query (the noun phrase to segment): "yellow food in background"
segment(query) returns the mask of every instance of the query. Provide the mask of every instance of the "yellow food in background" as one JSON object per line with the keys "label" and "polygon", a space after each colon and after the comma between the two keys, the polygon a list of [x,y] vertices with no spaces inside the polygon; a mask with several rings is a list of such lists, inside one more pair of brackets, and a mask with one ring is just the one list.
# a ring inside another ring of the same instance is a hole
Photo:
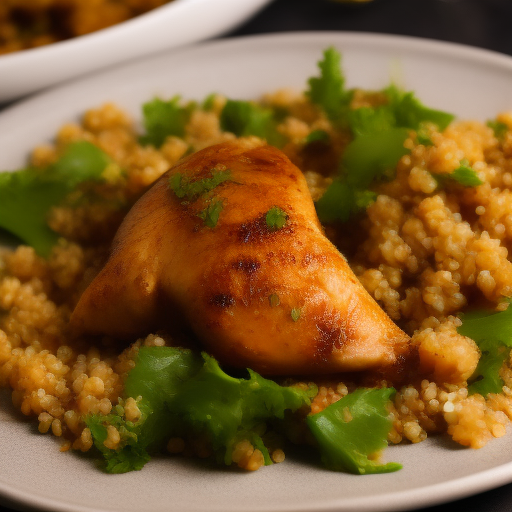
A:
{"label": "yellow food in background", "polygon": [[0,4],[0,55],[21,50],[38,47],[63,40],[91,33],[130,19],[165,4],[171,0],[3,0]]}

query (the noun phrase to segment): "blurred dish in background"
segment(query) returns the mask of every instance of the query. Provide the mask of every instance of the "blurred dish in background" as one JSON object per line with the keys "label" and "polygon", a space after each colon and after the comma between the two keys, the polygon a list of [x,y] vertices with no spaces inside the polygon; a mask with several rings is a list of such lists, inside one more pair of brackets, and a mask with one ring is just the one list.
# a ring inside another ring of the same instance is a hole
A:
{"label": "blurred dish in background", "polygon": [[[165,3],[144,14],[101,30],[85,35],[35,48],[0,55],[0,102],[12,100],[85,73],[154,52],[196,42],[217,36],[234,28],[253,15],[272,0],[174,0],[166,4],[164,0],[146,0],[152,4]],[[22,4],[35,6],[40,0],[0,0],[0,13],[5,11],[7,6]],[[98,2],[79,0],[86,10]],[[132,5],[142,4],[145,0],[124,0]],[[61,3],[79,1],[77,0],[56,0]],[[50,4],[50,0],[41,3]]]}
{"label": "blurred dish in background", "polygon": [[0,54],[12,52],[37,47],[97,31],[127,20],[161,6],[173,0],[98,0],[93,2],[81,0],[6,0],[0,4]]}

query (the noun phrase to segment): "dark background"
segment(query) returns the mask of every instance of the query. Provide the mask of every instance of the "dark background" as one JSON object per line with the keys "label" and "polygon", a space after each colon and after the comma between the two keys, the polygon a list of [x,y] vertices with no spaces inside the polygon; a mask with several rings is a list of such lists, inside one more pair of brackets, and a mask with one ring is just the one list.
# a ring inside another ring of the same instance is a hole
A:
{"label": "dark background", "polygon": [[345,31],[373,32],[421,37],[465,44],[493,50],[512,55],[512,35],[511,30],[512,0],[375,0],[367,2],[351,3],[332,0],[275,0],[269,6],[237,30],[227,36],[232,36],[289,31],[323,31],[328,30]]}
{"label": "dark background", "polygon": [[[413,36],[470,45],[512,55],[512,0],[375,0],[365,3],[353,4],[337,2],[333,0],[274,0],[271,4],[242,26],[223,37],[231,37],[278,32],[301,31],[348,31],[380,33]],[[422,510],[417,512],[512,512],[512,484],[486,493],[443,505]],[[0,512],[12,510],[0,505]]]}

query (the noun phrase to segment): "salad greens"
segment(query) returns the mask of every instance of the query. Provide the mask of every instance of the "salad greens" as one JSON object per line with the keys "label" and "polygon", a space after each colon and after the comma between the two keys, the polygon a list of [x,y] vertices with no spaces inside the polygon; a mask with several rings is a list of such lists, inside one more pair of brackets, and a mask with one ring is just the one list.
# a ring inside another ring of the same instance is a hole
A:
{"label": "salad greens", "polygon": [[277,130],[277,118],[276,114],[272,109],[262,107],[253,102],[236,100],[228,100],[223,109],[220,116],[220,123],[222,130],[234,133],[237,136],[248,136],[253,135],[267,140],[268,143],[277,147],[283,146],[284,142],[284,137]]}
{"label": "salad greens", "polygon": [[411,130],[419,130],[427,123],[433,123],[442,131],[453,119],[453,115],[426,107],[410,92],[402,92],[395,86],[390,86],[380,92],[386,100],[382,105],[350,109],[350,102],[353,96],[353,91],[345,89],[345,83],[340,66],[340,55],[335,49],[330,48],[325,51],[323,60],[319,62],[320,77],[309,79],[310,88],[307,93],[311,100],[324,110],[328,118],[340,126],[348,128],[354,137],[344,150],[340,164],[339,175],[316,204],[317,213],[322,222],[347,221],[351,216],[364,209],[372,202],[374,195],[368,189],[373,182],[394,177],[391,173],[401,157],[410,151],[403,146]]}
{"label": "salad greens", "polygon": [[[124,419],[122,406],[118,406],[113,413],[106,416],[92,415],[85,420],[91,431],[95,445],[105,458],[107,472],[118,473],[141,469],[153,454],[161,450],[168,438],[175,436],[205,436],[211,445],[215,459],[222,464],[231,464],[233,451],[238,441],[246,439],[262,452],[266,464],[273,463],[261,436],[256,433],[256,428],[264,422],[279,423],[285,429],[285,413],[297,411],[310,405],[310,398],[318,392],[315,387],[307,389],[292,386],[284,387],[248,369],[248,378],[235,378],[225,373],[214,358],[185,349],[166,347],[143,347],[139,351],[135,366],[128,376],[125,387],[125,396],[136,398],[141,415],[139,421],[131,422]],[[385,388],[380,390],[361,390],[351,394],[317,414],[307,417],[307,423],[320,448],[325,463],[331,469],[358,473],[385,472],[400,469],[398,464],[380,465],[368,459],[368,455],[387,446],[386,437],[391,427],[385,406],[394,390]],[[116,427],[122,437],[119,449],[109,449],[104,445],[109,424]],[[348,422],[339,420],[346,410],[353,419]]]}
{"label": "salad greens", "polygon": [[320,71],[320,77],[311,77],[308,81],[309,89],[306,93],[312,103],[319,105],[324,111],[330,120],[340,125],[344,126],[353,92],[345,89],[345,79],[340,66],[340,54],[332,47],[325,50],[323,59],[318,64]]}
{"label": "salad greens", "polygon": [[393,388],[370,389],[360,388],[325,408],[322,412],[307,417],[307,423],[319,445],[323,463],[327,468],[338,471],[347,471],[358,474],[365,474],[391,472],[399,470],[403,467],[397,463],[380,464],[376,461],[368,458],[388,446],[386,437],[391,428],[392,421],[386,408],[386,404],[395,392]]}
{"label": "salad greens", "polygon": [[466,187],[474,187],[482,184],[483,183],[474,169],[469,166],[469,162],[464,160],[460,162],[460,166],[451,173],[439,174],[432,174],[440,186],[444,186],[449,183],[454,182]]}
{"label": "salad greens", "polygon": [[502,122],[496,120],[492,120],[487,122],[487,126],[488,126],[493,129],[494,134],[495,136],[498,140],[502,140],[509,129],[508,125]]}
{"label": "salad greens", "polygon": [[0,173],[0,227],[19,237],[22,241],[32,246],[40,256],[47,257],[59,238],[58,234],[49,228],[46,221],[48,213],[52,206],[60,204],[70,192],[83,182],[101,180],[102,174],[111,162],[110,158],[100,149],[93,144],[85,141],[78,141],[70,144],[59,159],[55,163],[44,169],[28,168],[11,173],[7,172]]}
{"label": "salad greens", "polygon": [[501,312],[491,313],[484,311],[477,311],[463,314],[462,324],[457,330],[459,334],[474,339],[481,351],[481,357],[474,373],[469,380],[469,393],[478,393],[485,396],[490,393],[501,393],[504,383],[499,374],[504,361],[508,358],[512,347],[512,306]]}
{"label": "salad greens", "polygon": [[[107,461],[107,472],[123,472],[141,468],[149,458],[149,454],[157,452],[168,438],[173,436],[206,435],[212,446],[216,458],[220,463],[231,464],[233,449],[239,440],[248,439],[263,452],[266,464],[271,464],[271,460],[260,436],[255,433],[255,427],[269,420],[282,420],[286,410],[295,411],[310,404],[310,396],[315,393],[315,389],[305,391],[295,387],[282,387],[250,370],[248,379],[231,377],[221,370],[216,360],[205,354],[200,355],[189,350],[166,347],[142,347],[139,352],[136,365],[127,378],[125,392],[127,396],[140,397],[138,405],[142,415],[138,422],[132,423],[123,419],[122,414],[104,416],[98,415],[90,416],[87,421],[96,445]],[[110,450],[103,445],[109,424],[117,427],[122,437],[122,447],[117,450]]]}
{"label": "salad greens", "polygon": [[140,143],[147,145],[152,145],[158,148],[164,143],[165,139],[169,136],[183,137],[185,133],[185,126],[190,118],[191,113],[195,106],[194,102],[191,102],[185,106],[181,106],[180,101],[180,96],[175,96],[171,99],[167,101],[156,98],[149,102],[143,104],[143,122],[145,129],[145,134],[140,137]]}

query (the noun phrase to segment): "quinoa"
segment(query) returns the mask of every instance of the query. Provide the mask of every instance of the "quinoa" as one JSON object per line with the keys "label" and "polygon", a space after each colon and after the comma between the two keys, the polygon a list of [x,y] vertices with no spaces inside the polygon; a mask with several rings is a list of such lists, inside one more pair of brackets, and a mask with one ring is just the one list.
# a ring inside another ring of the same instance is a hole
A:
{"label": "quinoa", "polygon": [[[421,442],[429,436],[444,433],[462,445],[479,448],[493,438],[503,436],[512,414],[512,366],[508,360],[502,370],[503,392],[486,396],[468,394],[467,381],[476,368],[481,353],[473,341],[457,332],[460,311],[477,304],[499,311],[506,307],[501,299],[512,296],[512,263],[508,257],[512,242],[512,130],[499,141],[491,128],[479,122],[453,122],[443,133],[431,130],[432,146],[421,145],[413,133],[406,143],[411,152],[399,160],[395,178],[376,187],[377,198],[349,229],[326,228],[326,234],[346,255],[351,266],[365,288],[397,324],[409,334],[418,350],[422,378],[413,379],[398,390],[389,411],[394,423],[388,442]],[[83,418],[92,413],[106,415],[119,406],[129,422],[141,417],[136,398],[122,399],[123,384],[140,347],[172,345],[165,333],[152,333],[124,348],[108,338],[95,347],[88,339],[71,339],[68,321],[80,294],[104,264],[111,239],[128,208],[170,167],[184,155],[236,137],[220,129],[219,116],[226,99],[217,95],[209,111],[196,106],[181,137],[168,137],[160,149],[141,145],[132,120],[112,103],[87,111],[79,124],[65,124],[57,133],[53,144],[34,148],[30,163],[39,168],[55,161],[69,143],[83,139],[98,145],[115,162],[99,195],[107,199],[78,207],[60,206],[53,209],[47,222],[62,237],[47,260],[40,257],[28,246],[2,250],[0,264],[0,385],[12,389],[12,402],[23,414],[37,418],[39,431],[62,438],[62,450],[89,451],[94,443]],[[302,94],[284,90],[264,96],[261,104],[285,107],[288,113],[277,128],[286,141],[282,151],[304,172],[313,198],[318,199],[332,181],[333,172],[349,137],[337,128]],[[356,385],[346,374],[342,381],[318,382],[318,395],[312,400],[311,413],[319,412],[354,389]],[[432,173],[451,173],[463,159],[468,161],[483,183],[470,189],[459,186],[440,188]],[[170,438],[167,444],[168,453],[208,457],[212,451],[206,439]],[[262,453],[247,440],[240,440],[233,451],[233,462],[250,471],[264,464]],[[285,459],[282,439],[262,427],[274,463]],[[319,128],[330,135],[330,143],[321,149],[303,144],[306,137]],[[380,95],[357,92],[354,96],[355,107],[379,103]],[[105,447],[117,448],[120,440],[119,432],[110,425]],[[503,113],[497,119],[512,128],[512,113]],[[297,440],[304,435],[297,427]]]}

